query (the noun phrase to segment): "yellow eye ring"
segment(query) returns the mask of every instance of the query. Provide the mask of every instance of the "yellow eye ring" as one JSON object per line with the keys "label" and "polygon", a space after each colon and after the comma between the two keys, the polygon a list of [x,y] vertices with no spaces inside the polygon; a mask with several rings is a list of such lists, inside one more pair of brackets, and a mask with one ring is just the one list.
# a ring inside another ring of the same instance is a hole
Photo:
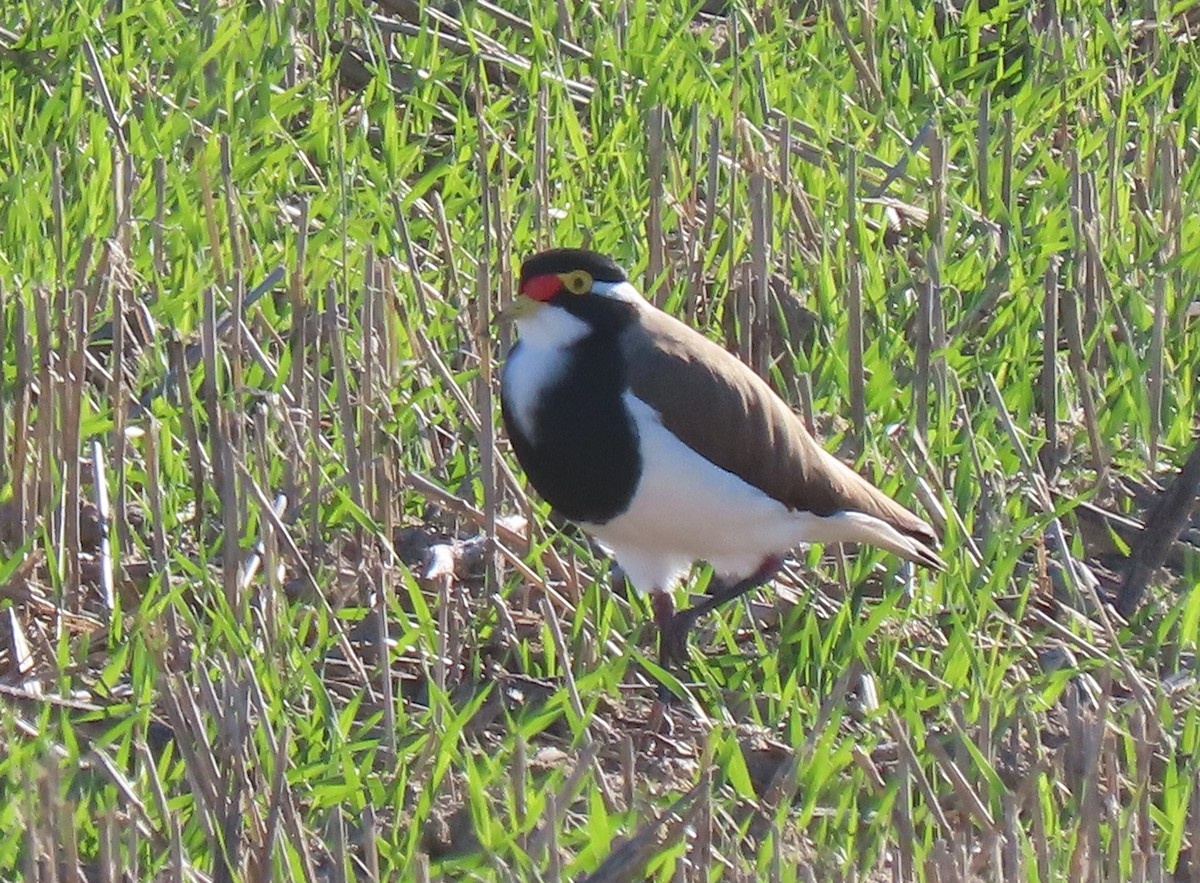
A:
{"label": "yellow eye ring", "polygon": [[590,291],[592,284],[592,277],[585,271],[580,270],[562,274],[560,277],[565,288],[570,292],[577,295],[583,295]]}

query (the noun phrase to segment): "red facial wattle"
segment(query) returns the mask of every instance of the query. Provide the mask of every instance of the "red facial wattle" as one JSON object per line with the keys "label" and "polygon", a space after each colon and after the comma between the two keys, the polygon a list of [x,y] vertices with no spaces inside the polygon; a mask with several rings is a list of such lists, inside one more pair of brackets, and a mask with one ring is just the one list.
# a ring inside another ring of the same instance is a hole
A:
{"label": "red facial wattle", "polygon": [[562,281],[556,274],[547,274],[529,278],[523,281],[520,286],[520,292],[536,301],[546,302],[556,295],[562,288]]}

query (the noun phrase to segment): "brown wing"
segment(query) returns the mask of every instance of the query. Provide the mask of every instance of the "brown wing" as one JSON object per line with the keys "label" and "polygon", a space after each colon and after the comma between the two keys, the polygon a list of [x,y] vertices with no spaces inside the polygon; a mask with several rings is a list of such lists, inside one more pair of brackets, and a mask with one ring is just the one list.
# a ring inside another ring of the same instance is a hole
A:
{"label": "brown wing", "polygon": [[673,317],[649,305],[639,310],[640,318],[622,333],[621,343],[629,372],[628,381],[634,394],[658,411],[665,426],[700,455],[788,506],[824,516],[844,512],[861,512],[878,518],[926,548],[908,557],[937,568],[942,563],[932,551],[937,539],[929,525],[895,502],[817,444],[797,415],[744,363]]}

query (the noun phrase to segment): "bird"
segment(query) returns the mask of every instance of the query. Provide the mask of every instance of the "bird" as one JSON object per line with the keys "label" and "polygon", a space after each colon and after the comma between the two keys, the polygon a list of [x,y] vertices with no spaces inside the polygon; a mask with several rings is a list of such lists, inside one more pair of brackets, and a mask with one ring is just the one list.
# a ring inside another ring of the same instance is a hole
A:
{"label": "bird", "polygon": [[[632,586],[649,594],[659,635],[658,660],[665,672],[687,661],[687,635],[698,618],[772,579],[791,550],[808,543],[853,542],[872,544],[932,570],[944,570],[934,529],[820,446],[794,411],[752,369],[712,340],[645,300],[615,259],[584,248],[554,248],[529,256],[521,265],[516,296],[498,315],[516,324],[518,335],[501,368],[501,416],[511,447],[531,486],[563,517],[576,523],[616,559]],[[714,571],[705,600],[677,611],[671,593],[698,560],[707,562]]]}

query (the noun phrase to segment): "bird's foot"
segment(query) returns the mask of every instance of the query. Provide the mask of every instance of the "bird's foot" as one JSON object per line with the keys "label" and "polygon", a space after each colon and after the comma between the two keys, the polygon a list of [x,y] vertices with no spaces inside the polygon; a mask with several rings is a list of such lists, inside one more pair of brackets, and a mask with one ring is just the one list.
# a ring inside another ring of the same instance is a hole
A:
{"label": "bird's foot", "polygon": [[693,607],[676,612],[666,624],[660,624],[660,665],[669,670],[677,665],[681,667],[688,663],[688,636],[700,612]]}
{"label": "bird's foot", "polygon": [[[699,613],[693,608],[675,612],[671,596],[664,593],[654,596],[655,615],[659,630],[659,663],[663,670],[670,673],[681,671],[685,668],[688,661],[688,635]],[[658,698],[665,703],[674,703],[678,698],[666,683],[660,683],[658,689]]]}

